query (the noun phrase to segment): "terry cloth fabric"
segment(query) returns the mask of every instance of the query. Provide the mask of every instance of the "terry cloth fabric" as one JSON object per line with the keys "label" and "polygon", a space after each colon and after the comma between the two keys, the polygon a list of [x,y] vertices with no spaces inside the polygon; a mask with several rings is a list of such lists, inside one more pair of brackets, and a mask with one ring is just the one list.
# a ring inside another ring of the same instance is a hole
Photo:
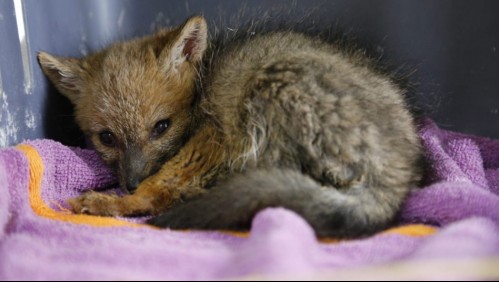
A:
{"label": "terry cloth fabric", "polygon": [[67,147],[50,140],[31,141],[17,147],[0,150],[0,280],[175,280],[242,278],[249,279],[326,279],[330,280],[361,279],[499,279],[499,141],[465,135],[442,130],[429,120],[422,125],[421,136],[427,153],[428,173],[427,186],[412,193],[401,211],[400,226],[371,237],[357,240],[317,240],[311,228],[301,217],[290,211],[279,208],[266,209],[255,216],[250,234],[236,234],[220,232],[177,231],[155,229],[131,220],[70,214],[65,203],[66,199],[73,197],[90,188],[104,188],[113,184],[115,179],[93,151]]}
{"label": "terry cloth fabric", "polygon": [[429,165],[427,180],[428,186],[414,193],[406,203],[402,214],[405,221],[430,223],[438,225],[443,225],[472,216],[486,217],[499,224],[499,141],[456,133],[439,129],[433,122],[426,120],[420,132]]}

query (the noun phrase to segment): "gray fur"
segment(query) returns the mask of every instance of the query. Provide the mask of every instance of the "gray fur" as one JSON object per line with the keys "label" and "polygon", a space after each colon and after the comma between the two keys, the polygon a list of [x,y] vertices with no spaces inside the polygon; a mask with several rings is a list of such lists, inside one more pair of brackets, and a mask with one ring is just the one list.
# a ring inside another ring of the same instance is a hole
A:
{"label": "gray fur", "polygon": [[416,186],[421,177],[421,147],[413,119],[403,98],[403,92],[386,76],[377,73],[365,63],[367,59],[346,54],[336,47],[306,36],[289,32],[279,32],[254,37],[250,40],[229,45],[217,53],[207,66],[206,74],[199,83],[202,87],[201,105],[205,122],[214,122],[223,134],[229,155],[226,166],[235,176],[220,182],[208,192],[178,205],[152,221],[157,226],[177,228],[230,229],[248,228],[253,215],[264,207],[283,206],[301,214],[314,228],[318,236],[360,236],[378,231],[391,223],[410,189]]}

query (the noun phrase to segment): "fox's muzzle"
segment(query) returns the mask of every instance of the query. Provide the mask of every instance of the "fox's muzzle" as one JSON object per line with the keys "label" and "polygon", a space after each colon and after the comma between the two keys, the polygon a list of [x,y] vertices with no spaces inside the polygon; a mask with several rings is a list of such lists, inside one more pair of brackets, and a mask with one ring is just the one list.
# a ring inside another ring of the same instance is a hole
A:
{"label": "fox's muzzle", "polygon": [[151,168],[150,161],[144,155],[140,149],[134,148],[130,148],[125,152],[125,156],[122,164],[120,173],[121,175],[122,185],[129,193],[133,193],[144,179],[154,173]]}

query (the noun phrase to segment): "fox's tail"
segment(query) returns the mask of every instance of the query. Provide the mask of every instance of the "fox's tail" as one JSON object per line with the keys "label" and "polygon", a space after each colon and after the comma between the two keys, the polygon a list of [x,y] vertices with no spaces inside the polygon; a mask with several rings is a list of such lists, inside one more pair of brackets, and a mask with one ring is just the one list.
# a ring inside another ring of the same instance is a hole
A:
{"label": "fox's tail", "polygon": [[149,221],[152,225],[177,229],[201,229],[244,230],[250,227],[252,219],[257,212],[268,207],[283,207],[291,210],[299,214],[312,226],[319,237],[356,237],[371,234],[384,228],[391,223],[405,195],[397,195],[397,193],[406,193],[408,189],[395,189],[389,191],[383,188],[355,187],[345,191],[341,191],[330,187],[324,187],[309,177],[297,171],[282,169],[271,169],[267,170],[256,170],[241,174],[221,183],[208,192],[196,198],[177,205],[165,213]]}

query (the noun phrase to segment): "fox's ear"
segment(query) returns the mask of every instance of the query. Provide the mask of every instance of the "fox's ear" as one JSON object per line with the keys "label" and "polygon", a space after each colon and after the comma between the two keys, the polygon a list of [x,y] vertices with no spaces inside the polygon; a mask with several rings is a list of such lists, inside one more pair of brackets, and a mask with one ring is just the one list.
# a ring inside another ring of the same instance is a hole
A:
{"label": "fox's ear", "polygon": [[206,20],[200,16],[190,17],[182,26],[177,29],[178,34],[175,37],[169,53],[170,58],[169,59],[175,69],[176,68],[186,61],[193,63],[197,63],[201,61],[207,46],[207,42],[208,32]]}
{"label": "fox's ear", "polygon": [[70,100],[74,104],[76,104],[80,95],[83,83],[82,75],[83,71],[80,65],[80,60],[76,59],[57,57],[41,51],[38,55],[38,59],[44,73],[60,92]]}

